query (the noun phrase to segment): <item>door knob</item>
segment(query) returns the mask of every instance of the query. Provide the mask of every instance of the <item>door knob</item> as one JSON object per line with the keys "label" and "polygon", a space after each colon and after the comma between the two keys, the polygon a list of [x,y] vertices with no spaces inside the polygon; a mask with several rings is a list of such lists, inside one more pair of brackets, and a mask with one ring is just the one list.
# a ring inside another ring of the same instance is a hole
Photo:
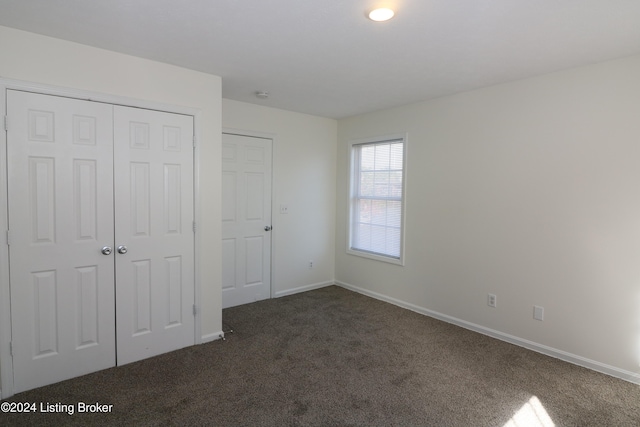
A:
{"label": "door knob", "polygon": [[123,245],[119,245],[121,246],[118,246],[117,250],[119,254],[126,254],[128,249],[127,248],[127,247]]}
{"label": "door knob", "polygon": [[264,229],[266,231],[271,231],[272,229],[272,227],[270,226],[265,226]]}
{"label": "door knob", "polygon": [[112,252],[112,248],[108,246],[104,246],[101,250],[102,254],[106,255],[110,255]]}

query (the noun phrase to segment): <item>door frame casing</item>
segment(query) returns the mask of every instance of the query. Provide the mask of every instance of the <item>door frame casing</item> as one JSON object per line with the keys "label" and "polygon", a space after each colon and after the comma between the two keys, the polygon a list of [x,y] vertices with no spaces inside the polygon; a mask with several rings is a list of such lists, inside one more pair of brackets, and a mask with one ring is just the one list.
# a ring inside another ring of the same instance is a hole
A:
{"label": "door frame casing", "polygon": [[258,131],[244,130],[226,127],[222,127],[222,134],[228,134],[249,137],[268,139],[272,141],[271,158],[271,194],[269,195],[271,208],[271,223],[272,227],[271,236],[270,261],[269,259],[270,271],[270,287],[269,294],[271,299],[276,298],[276,293],[274,284],[275,274],[275,266],[273,262],[275,258],[275,252],[277,248],[275,234],[279,227],[274,214],[274,201],[273,196],[275,192],[276,184],[273,178],[274,172],[274,160],[277,148],[276,134]]}
{"label": "door frame casing", "polygon": [[[194,159],[193,166],[194,182],[194,220],[197,225],[201,223],[200,206],[200,133],[202,114],[199,109],[131,98],[77,89],[53,86],[10,79],[0,78],[0,117],[3,124],[7,114],[7,90],[15,90],[109,104],[187,115],[194,118]],[[4,399],[14,395],[13,358],[11,352],[11,343],[12,337],[9,262],[8,227],[7,135],[4,124],[0,132],[0,398]],[[200,262],[199,257],[202,237],[199,231],[202,227],[197,226],[194,238],[194,303],[197,308],[194,321],[194,344],[202,344],[201,327],[201,295]]]}

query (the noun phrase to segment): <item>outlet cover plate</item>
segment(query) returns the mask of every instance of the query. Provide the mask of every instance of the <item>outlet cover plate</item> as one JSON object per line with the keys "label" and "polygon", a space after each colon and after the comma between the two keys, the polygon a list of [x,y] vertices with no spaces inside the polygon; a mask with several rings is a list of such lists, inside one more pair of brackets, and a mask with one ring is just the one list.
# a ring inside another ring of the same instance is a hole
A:
{"label": "outlet cover plate", "polygon": [[493,307],[493,308],[497,307],[497,296],[494,294],[488,294],[487,297],[487,302],[488,306]]}
{"label": "outlet cover plate", "polygon": [[534,314],[533,316],[535,320],[543,321],[544,319],[544,308],[540,306],[534,306]]}

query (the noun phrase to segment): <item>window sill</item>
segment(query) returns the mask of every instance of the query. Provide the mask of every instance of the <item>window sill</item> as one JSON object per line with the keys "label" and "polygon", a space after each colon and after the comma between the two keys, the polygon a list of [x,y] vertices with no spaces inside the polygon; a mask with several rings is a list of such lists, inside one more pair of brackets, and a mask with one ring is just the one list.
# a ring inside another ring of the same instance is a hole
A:
{"label": "window sill", "polygon": [[351,255],[359,256],[360,257],[374,260],[388,263],[401,266],[404,266],[404,260],[402,255],[400,258],[395,258],[359,250],[348,248],[346,252]]}

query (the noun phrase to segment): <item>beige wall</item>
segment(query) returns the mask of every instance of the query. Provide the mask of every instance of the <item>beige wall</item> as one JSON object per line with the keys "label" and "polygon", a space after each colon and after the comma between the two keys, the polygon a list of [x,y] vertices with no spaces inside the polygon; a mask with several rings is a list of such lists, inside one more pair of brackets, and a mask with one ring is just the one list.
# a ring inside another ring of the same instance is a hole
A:
{"label": "beige wall", "polygon": [[[333,283],[334,276],[335,234],[335,192],[337,124],[335,120],[223,99],[222,118],[223,128],[270,134],[274,137],[273,162],[273,201],[272,283],[276,296],[287,294]],[[279,214],[280,204],[288,204],[289,214]],[[309,260],[314,262],[313,270],[308,268]]]}
{"label": "beige wall", "polygon": [[[336,280],[370,294],[446,318],[521,344],[531,342],[534,348],[638,382],[640,355],[640,78],[640,57],[632,57],[355,117],[339,120]],[[408,131],[406,266],[401,267],[346,255],[347,169],[347,143],[350,139]],[[533,320],[533,305],[545,307],[545,321]],[[487,293],[497,294],[497,308],[487,307]]]}
{"label": "beige wall", "polygon": [[195,108],[200,111],[199,145],[200,155],[199,159],[200,169],[198,179],[203,190],[200,194],[200,245],[198,251],[200,264],[199,277],[201,285],[201,335],[206,339],[213,338],[222,330],[221,315],[220,210],[219,206],[221,170],[220,160],[221,116],[221,81],[219,77],[151,61],[7,28],[0,26],[0,77],[42,84],[89,91],[172,105]]}

